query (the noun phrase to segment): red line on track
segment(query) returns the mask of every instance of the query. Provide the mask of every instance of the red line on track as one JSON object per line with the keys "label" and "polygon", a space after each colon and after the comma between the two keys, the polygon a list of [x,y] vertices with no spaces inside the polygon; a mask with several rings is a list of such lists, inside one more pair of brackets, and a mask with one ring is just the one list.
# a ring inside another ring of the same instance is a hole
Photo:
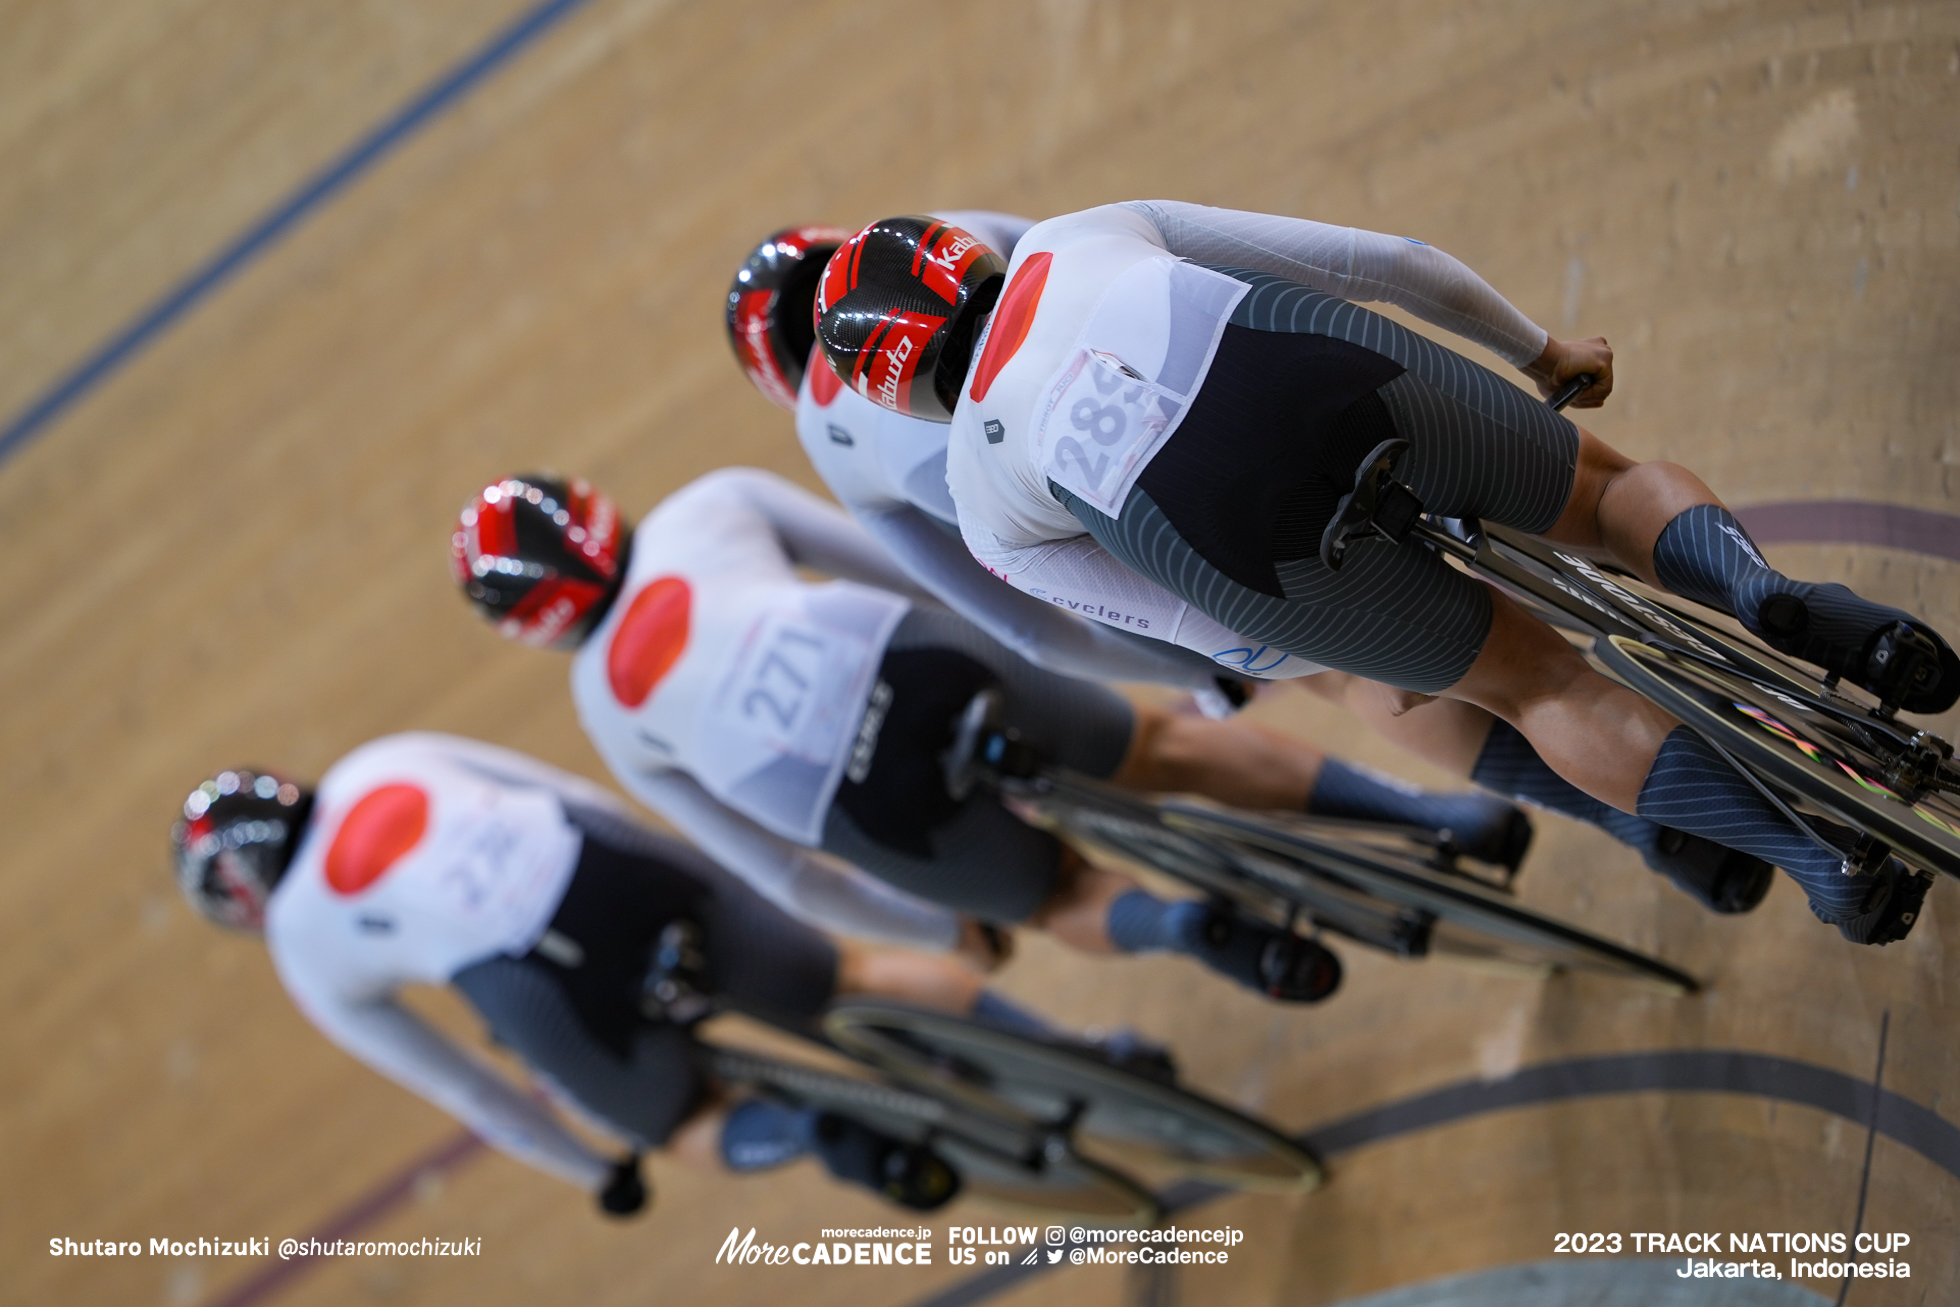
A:
{"label": "red line on track", "polygon": [[1767,503],[1735,509],[1736,516],[1759,544],[1794,543],[1850,543],[1888,547],[1960,562],[1960,516],[1870,501],[1821,500]]}
{"label": "red line on track", "polygon": [[[465,1131],[434,1148],[338,1212],[304,1238],[327,1243],[348,1238],[407,1202],[426,1178],[435,1178],[466,1164],[480,1154],[486,1146],[476,1135]],[[209,1307],[249,1307],[263,1302],[326,1258],[315,1254],[270,1262],[215,1301]]]}

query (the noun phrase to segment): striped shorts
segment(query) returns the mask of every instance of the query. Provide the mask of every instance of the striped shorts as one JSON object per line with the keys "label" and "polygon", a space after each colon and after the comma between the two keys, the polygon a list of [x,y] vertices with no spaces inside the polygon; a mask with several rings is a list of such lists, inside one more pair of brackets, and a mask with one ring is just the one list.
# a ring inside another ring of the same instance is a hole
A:
{"label": "striped shorts", "polygon": [[1267,274],[1219,268],[1253,288],[1236,309],[1198,395],[1172,438],[1153,458],[1114,521],[1051,483],[1050,489],[1107,550],[1231,629],[1307,660],[1419,692],[1436,693],[1459,681],[1480,653],[1492,619],[1489,591],[1418,542],[1362,541],[1335,574],[1318,559],[1319,537],[1363,456],[1383,439],[1402,437],[1411,443],[1396,472],[1434,514],[1484,519],[1536,534],[1555,524],[1571,493],[1577,464],[1578,428],[1536,398],[1467,359],[1356,305]]}
{"label": "striped shorts", "polygon": [[1002,691],[1005,723],[1051,762],[1102,779],[1118,771],[1130,746],[1135,716],[1127,701],[1107,687],[1055,674],[1028,663],[957,614],[920,605],[903,617],[885,651],[879,678],[895,691],[862,783],[846,777],[826,817],[821,847],[903,891],[989,922],[1014,925],[1031,917],[1055,892],[1064,850],[1056,836],[1023,823],[986,789],[955,802],[946,791],[940,757],[953,741],[955,720],[972,696],[990,685]]}

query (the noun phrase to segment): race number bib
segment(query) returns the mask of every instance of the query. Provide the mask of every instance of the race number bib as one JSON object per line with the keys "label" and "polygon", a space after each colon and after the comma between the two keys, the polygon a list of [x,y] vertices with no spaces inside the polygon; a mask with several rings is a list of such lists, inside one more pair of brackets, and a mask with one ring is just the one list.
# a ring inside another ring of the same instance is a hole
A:
{"label": "race number bib", "polygon": [[724,736],[716,752],[742,757],[735,770],[746,772],[777,758],[793,758],[825,768],[841,754],[860,675],[870,653],[865,643],[835,629],[821,627],[779,610],[765,616],[717,691],[703,725],[710,732]]}
{"label": "race number bib", "polygon": [[1069,364],[1051,385],[1037,427],[1046,476],[1113,518],[1148,457],[1163,445],[1184,405],[1184,398],[1144,379],[1120,359],[1100,351],[1077,349]]}
{"label": "race number bib", "polygon": [[1137,263],[1111,284],[1086,323],[1066,364],[1055,377],[1033,411],[1032,451],[1042,474],[1113,519],[1149,461],[1171,437],[1200,386],[1234,307],[1250,288],[1229,276],[1164,256]]}

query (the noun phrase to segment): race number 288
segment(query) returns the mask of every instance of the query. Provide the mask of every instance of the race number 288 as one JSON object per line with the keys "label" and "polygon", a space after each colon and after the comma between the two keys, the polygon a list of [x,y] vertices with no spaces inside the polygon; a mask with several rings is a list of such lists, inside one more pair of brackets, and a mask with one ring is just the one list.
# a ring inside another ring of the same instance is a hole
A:
{"label": "race number 288", "polygon": [[1166,410],[1156,389],[1119,363],[1094,353],[1079,357],[1074,376],[1067,383],[1057,407],[1072,434],[1063,434],[1053,441],[1053,465],[1066,473],[1072,464],[1079,469],[1081,488],[1093,494],[1101,492],[1113,467],[1130,467],[1137,447],[1165,429],[1175,405]]}
{"label": "race number 288", "polygon": [[[1069,419],[1072,427],[1089,435],[1098,445],[1107,446],[1118,442],[1129,428],[1129,417],[1119,404],[1098,404],[1094,398],[1082,397],[1070,406]],[[1093,453],[1073,436],[1064,436],[1056,442],[1057,461],[1064,463],[1072,458],[1080,467],[1090,486],[1100,487],[1112,461],[1108,453]],[[1094,377],[1098,390],[1102,389],[1102,376]]]}

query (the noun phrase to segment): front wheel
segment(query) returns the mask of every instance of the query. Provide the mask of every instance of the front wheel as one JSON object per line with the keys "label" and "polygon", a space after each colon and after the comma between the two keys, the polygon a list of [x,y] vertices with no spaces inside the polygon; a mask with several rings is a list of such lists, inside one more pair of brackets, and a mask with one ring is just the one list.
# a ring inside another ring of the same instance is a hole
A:
{"label": "front wheel", "polygon": [[[1951,760],[1932,753],[1915,760],[1896,723],[1861,722],[1852,714],[1776,689],[1712,663],[1670,649],[1621,637],[1599,642],[1594,652],[1606,666],[1634,689],[1659,704],[1785,796],[1838,822],[1873,835],[1913,866],[1960,877],[1960,773]],[[1918,746],[1934,750],[1937,742]]]}

